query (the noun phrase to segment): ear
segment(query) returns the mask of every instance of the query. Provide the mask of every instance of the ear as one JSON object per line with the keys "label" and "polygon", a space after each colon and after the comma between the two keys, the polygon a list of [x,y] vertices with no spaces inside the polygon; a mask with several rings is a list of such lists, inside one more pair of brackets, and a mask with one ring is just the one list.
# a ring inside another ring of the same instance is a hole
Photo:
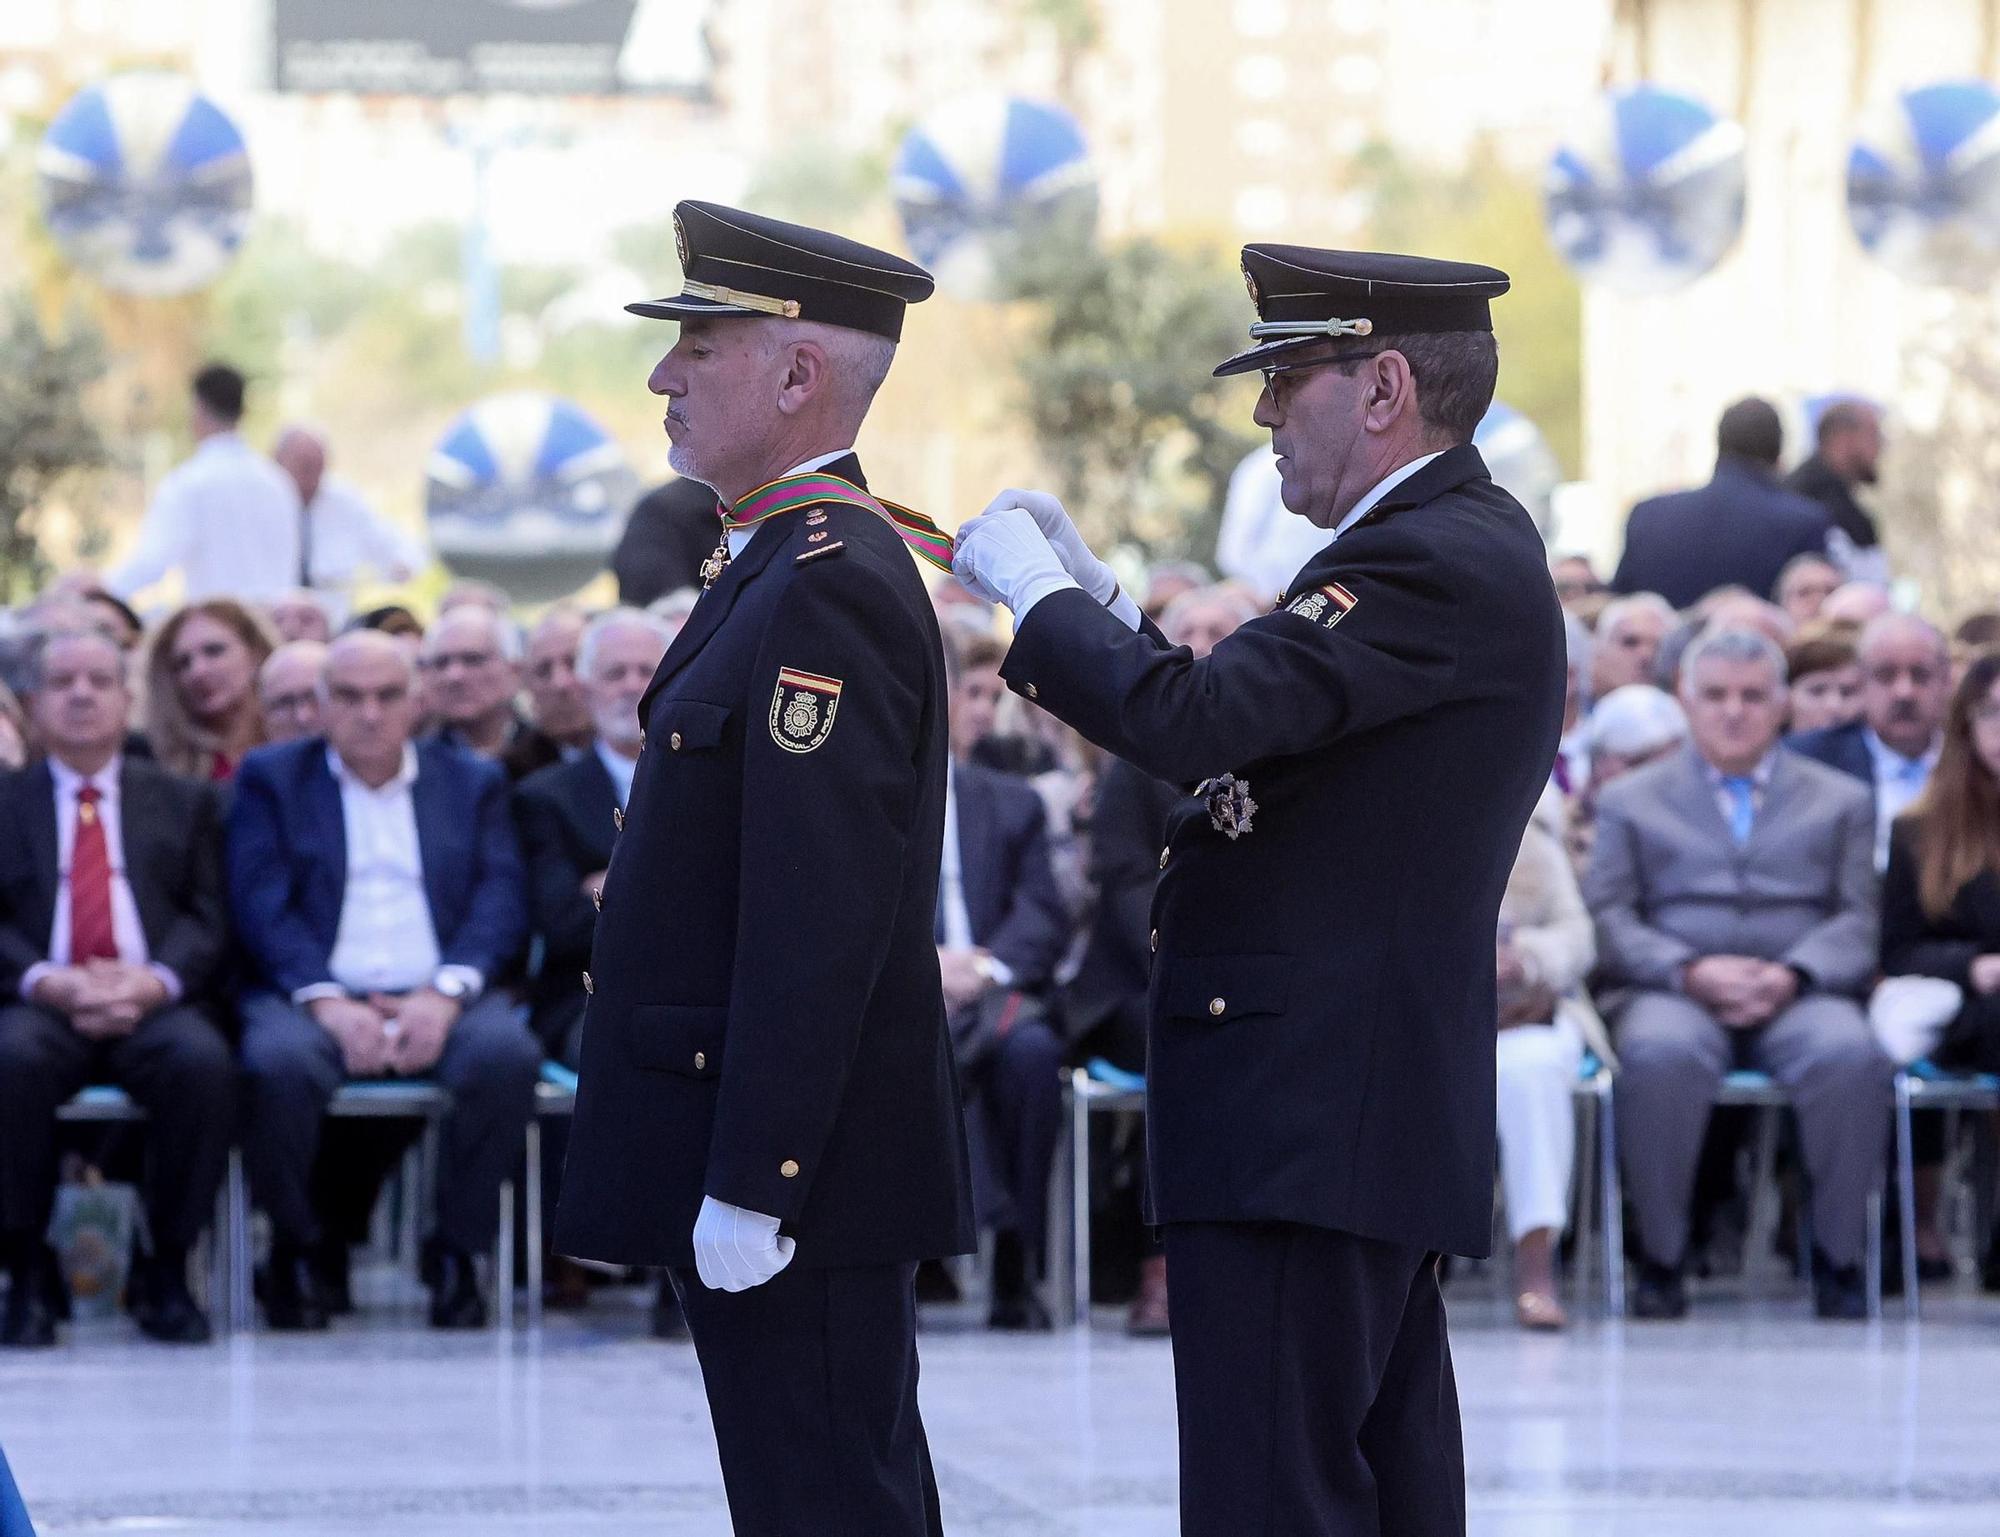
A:
{"label": "ear", "polygon": [[1414,419],[1417,413],[1417,391],[1415,378],[1406,358],[1399,351],[1389,350],[1373,359],[1364,394],[1364,421],[1368,430],[1380,433],[1389,431],[1406,419]]}
{"label": "ear", "polygon": [[818,343],[809,340],[796,343],[789,348],[790,363],[781,377],[777,404],[781,413],[789,415],[801,411],[822,392],[831,376],[828,357]]}

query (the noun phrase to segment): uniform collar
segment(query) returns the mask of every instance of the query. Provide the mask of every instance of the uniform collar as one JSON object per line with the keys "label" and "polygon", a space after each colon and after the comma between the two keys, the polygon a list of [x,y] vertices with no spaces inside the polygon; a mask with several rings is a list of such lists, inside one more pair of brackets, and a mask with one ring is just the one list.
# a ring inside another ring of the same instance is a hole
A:
{"label": "uniform collar", "polygon": [[1435,451],[1411,461],[1393,470],[1364,495],[1335,529],[1333,537],[1338,538],[1385,499],[1393,491],[1425,467],[1440,457],[1444,451]]}

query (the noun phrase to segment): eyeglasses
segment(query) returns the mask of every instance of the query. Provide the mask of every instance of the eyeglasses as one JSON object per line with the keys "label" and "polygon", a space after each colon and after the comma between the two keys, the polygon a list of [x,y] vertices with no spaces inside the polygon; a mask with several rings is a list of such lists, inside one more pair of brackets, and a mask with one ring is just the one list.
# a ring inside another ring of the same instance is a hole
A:
{"label": "eyeglasses", "polygon": [[1277,380],[1280,376],[1330,367],[1341,368],[1379,356],[1388,348],[1328,358],[1324,357],[1301,362],[1283,363],[1260,366],[1259,371],[1263,378],[1265,386],[1276,397],[1278,393]]}

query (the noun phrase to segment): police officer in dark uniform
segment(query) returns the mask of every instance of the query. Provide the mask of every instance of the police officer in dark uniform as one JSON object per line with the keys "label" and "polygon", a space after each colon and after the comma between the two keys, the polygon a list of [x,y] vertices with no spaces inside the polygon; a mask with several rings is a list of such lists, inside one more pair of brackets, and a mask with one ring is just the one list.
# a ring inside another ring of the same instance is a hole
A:
{"label": "police officer in dark uniform", "polygon": [[715,488],[725,511],[703,594],[639,705],[646,734],[595,926],[576,1109],[557,1223],[557,1247],[576,1258],[669,1267],[702,1367],[736,1532],[888,1537],[940,1531],[935,1484],[918,1410],[913,1275],[918,1261],[968,1251],[975,1243],[959,1099],[933,938],[947,767],[946,689],[939,631],[909,546],[937,556],[940,541],[920,518],[872,499],[850,448],[899,338],[905,307],[933,290],[923,269],[840,237],[709,204],[685,202],[676,209],[684,292],[632,310],[682,323],[648,387],[665,398],[674,469]]}
{"label": "police officer in dark uniform", "polygon": [[1463,1457],[1437,1269],[1439,1252],[1487,1252],[1495,1159],[1495,935],[1500,896],[1561,734],[1564,634],[1540,539],[1526,511],[1493,483],[1469,438],[1491,400],[1497,368],[1487,304],[1508,282],[1490,267],[1256,244],[1241,259],[1259,315],[1253,347],[1216,371],[1265,373],[1255,419],[1273,432],[1287,508],[1337,535],[1295,578],[1274,612],[1241,627],[1199,662],[1145,625],[1051,497],[1009,492],[960,532],[956,568],[971,587],[1012,607],[1019,627],[1003,673],[1013,688],[1152,775],[1193,788],[1171,818],[1152,915],[1148,1082],[1153,1206],[1164,1229],[1171,1283],[1185,1537],[1464,1532]]}

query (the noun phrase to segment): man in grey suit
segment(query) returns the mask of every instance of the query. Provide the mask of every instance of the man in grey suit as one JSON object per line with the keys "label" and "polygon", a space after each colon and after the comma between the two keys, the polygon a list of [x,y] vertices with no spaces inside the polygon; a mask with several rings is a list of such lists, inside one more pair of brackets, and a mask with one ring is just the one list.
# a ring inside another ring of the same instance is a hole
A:
{"label": "man in grey suit", "polygon": [[1867,1195],[1882,1161],[1890,1110],[1891,1063],[1879,1052],[1858,1001],[1876,971],[1878,897],[1872,859],[1874,817],[1866,785],[1777,747],[1786,696],[1783,656],[1765,636],[1724,630],[1696,642],[1683,665],[1681,698],[1691,727],[1691,747],[1622,778],[1603,792],[1585,897],[1598,925],[1601,972],[1618,1026],[1620,1146],[1643,1251],[1633,1310],[1639,1317],[1678,1318],[1687,1309],[1682,1269],[1697,1160],[1714,1096],[1726,1072],[1743,1066],[1771,1073],[1793,1097],[1810,1186],[1816,1305],[1821,1318],[1861,1318],[1867,1309],[1861,1271]]}

